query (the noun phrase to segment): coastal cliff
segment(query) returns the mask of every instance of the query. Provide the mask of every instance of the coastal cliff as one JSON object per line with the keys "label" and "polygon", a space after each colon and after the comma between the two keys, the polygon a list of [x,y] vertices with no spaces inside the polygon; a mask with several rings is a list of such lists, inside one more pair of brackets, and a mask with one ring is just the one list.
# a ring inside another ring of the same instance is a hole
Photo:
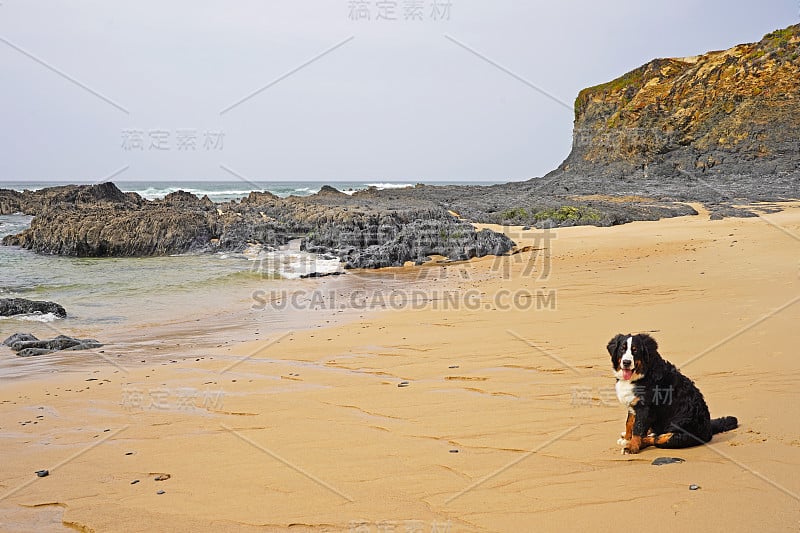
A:
{"label": "coastal cliff", "polygon": [[[767,34],[761,41],[692,57],[654,60],[612,81],[582,90],[575,101],[575,118],[572,152],[551,176],[563,178],[581,177],[585,180],[660,179],[701,177],[740,186],[744,196],[790,194],[800,172],[800,24]],[[771,183],[769,190],[759,187],[762,177]]]}
{"label": "coastal cliff", "polygon": [[[584,89],[576,97],[572,150],[562,164],[542,178],[482,188],[477,193],[470,187],[427,187],[427,196],[475,221],[537,226],[606,225],[697,213],[687,203],[703,203],[715,219],[727,216],[755,216],[754,210],[740,206],[758,201],[781,201],[800,198],[800,24],[767,34],[760,41],[692,57],[653,60],[611,81]],[[381,195],[416,196],[422,191],[381,191]]]}

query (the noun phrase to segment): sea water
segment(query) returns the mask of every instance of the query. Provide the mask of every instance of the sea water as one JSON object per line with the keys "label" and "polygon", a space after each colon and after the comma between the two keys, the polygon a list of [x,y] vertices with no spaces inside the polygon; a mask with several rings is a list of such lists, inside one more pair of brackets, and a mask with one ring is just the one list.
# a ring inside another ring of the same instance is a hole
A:
{"label": "sea water", "polygon": [[[265,339],[282,331],[326,325],[356,311],[342,308],[316,309],[263,305],[263,294],[270,293],[310,292],[323,287],[326,292],[363,290],[371,286],[387,291],[404,283],[377,272],[363,272],[332,278],[300,279],[312,272],[330,273],[343,270],[338,259],[301,252],[298,242],[276,250],[252,246],[240,253],[194,254],[163,257],[120,258],[83,258],[42,255],[18,247],[0,246],[0,298],[22,298],[57,302],[66,308],[69,317],[60,320],[50,314],[0,318],[0,341],[16,332],[29,332],[40,338],[51,338],[60,334],[83,338],[94,338],[110,346],[100,357],[123,357],[130,359],[157,351],[168,354],[190,346],[198,350],[243,340]],[[255,186],[238,182],[202,182],[173,184],[154,182],[118,183],[122,191],[132,191],[152,199],[181,189],[217,201],[225,201],[245,197]],[[100,355],[72,352],[38,357],[36,362],[14,357],[9,349],[0,346],[0,377],[23,375],[33,370],[49,369]],[[322,183],[271,183],[259,188],[280,196],[314,194]],[[28,227],[32,217],[20,214],[0,215],[0,237],[18,233]],[[331,185],[343,191],[361,190],[370,186],[399,187],[407,184],[341,183]],[[0,182],[0,188],[33,189],[56,184],[38,183],[13,184]]]}
{"label": "sea water", "polygon": [[[380,189],[389,189],[411,187],[419,182],[415,180],[392,182],[373,181],[369,182],[358,181],[314,182],[249,181],[240,180],[236,181],[204,181],[182,182],[138,181],[113,181],[124,192],[134,192],[149,200],[162,198],[167,194],[181,190],[194,194],[200,197],[207,195],[213,202],[224,202],[245,197],[252,191],[266,191],[283,198],[293,195],[302,197],[315,194],[326,184],[347,194],[373,187]],[[0,188],[19,190],[37,190],[42,188],[63,185],[68,182],[0,182]],[[480,185],[488,185],[496,182],[471,182],[467,183],[426,181],[426,185],[457,185],[461,184]]]}

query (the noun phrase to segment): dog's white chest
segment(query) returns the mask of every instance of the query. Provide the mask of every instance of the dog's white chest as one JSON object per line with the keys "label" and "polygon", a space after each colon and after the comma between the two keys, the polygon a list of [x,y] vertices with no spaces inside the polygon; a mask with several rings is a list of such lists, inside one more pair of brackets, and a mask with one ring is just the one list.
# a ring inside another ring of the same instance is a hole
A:
{"label": "dog's white chest", "polygon": [[616,383],[616,390],[617,396],[620,402],[626,406],[630,407],[636,397],[635,392],[635,387],[633,383],[629,381],[619,380]]}

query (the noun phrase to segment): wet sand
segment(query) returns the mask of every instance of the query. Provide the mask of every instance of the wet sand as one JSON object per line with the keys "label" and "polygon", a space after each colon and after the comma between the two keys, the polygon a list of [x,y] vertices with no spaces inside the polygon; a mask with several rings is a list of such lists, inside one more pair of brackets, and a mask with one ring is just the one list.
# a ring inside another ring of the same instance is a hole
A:
{"label": "wet sand", "polygon": [[[166,353],[142,349],[130,363],[115,365],[103,360],[67,371],[6,381],[0,393],[0,453],[4,459],[0,489],[0,523],[8,531],[76,529],[90,531],[409,531],[497,531],[620,530],[644,521],[660,530],[790,531],[800,527],[800,481],[795,473],[800,460],[797,396],[800,368],[795,351],[800,305],[800,204],[761,218],[709,221],[707,214],[607,228],[581,227],[554,230],[549,237],[510,227],[511,237],[530,250],[503,259],[485,258],[460,265],[388,270],[380,275],[415,288],[415,303],[403,306],[402,294],[376,296],[373,285],[365,294],[374,304],[331,326],[279,331],[264,327],[247,342],[171,344]],[[622,456],[616,443],[626,412],[615,398],[606,343],[617,332],[650,332],[660,343],[662,353],[700,386],[713,416],[736,415],[741,428],[716,436],[708,446],[682,450],[647,449],[635,456]],[[649,464],[658,456],[681,456],[685,463],[657,466]],[[322,315],[340,315],[337,302]],[[49,477],[36,478],[39,469],[50,469]]]}

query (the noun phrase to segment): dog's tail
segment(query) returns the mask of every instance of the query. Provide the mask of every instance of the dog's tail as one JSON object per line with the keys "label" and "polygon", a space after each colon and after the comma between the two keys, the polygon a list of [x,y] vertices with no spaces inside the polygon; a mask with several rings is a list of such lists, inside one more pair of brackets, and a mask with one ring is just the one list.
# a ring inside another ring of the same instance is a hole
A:
{"label": "dog's tail", "polygon": [[738,427],[738,418],[731,416],[726,416],[710,420],[711,422],[712,433],[715,434],[722,432],[728,431],[734,429]]}

